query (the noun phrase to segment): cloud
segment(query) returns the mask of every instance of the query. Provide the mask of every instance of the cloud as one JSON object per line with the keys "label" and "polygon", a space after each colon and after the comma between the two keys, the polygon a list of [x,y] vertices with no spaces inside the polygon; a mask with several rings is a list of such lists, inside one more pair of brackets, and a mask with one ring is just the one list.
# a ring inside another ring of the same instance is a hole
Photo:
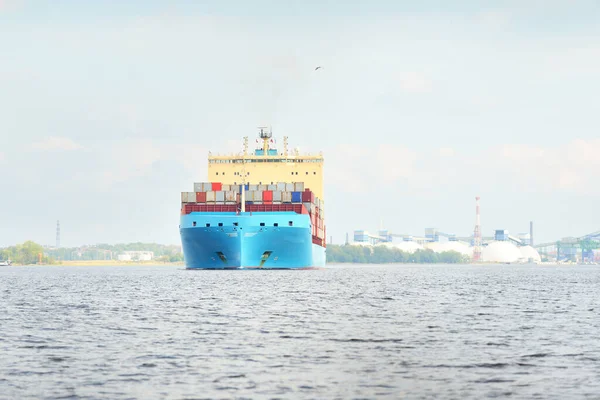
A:
{"label": "cloud", "polygon": [[53,136],[41,141],[32,144],[32,149],[40,151],[70,151],[82,149],[84,147],[70,139],[65,137],[55,137]]}
{"label": "cloud", "polygon": [[0,0],[0,13],[3,12],[11,11],[15,9],[21,5],[22,1],[23,0]]}
{"label": "cloud", "polygon": [[455,155],[455,150],[452,148],[445,147],[443,148],[438,149],[438,152],[441,157],[451,157]]}
{"label": "cloud", "polygon": [[556,191],[583,194],[600,193],[597,183],[600,178],[600,139],[587,140],[577,139],[563,145],[554,147],[529,146],[525,145],[505,145],[490,149],[487,153],[488,162],[498,170],[502,167],[504,174],[512,179],[515,185],[526,191]]}
{"label": "cloud", "polygon": [[147,139],[129,139],[111,144],[107,149],[96,149],[95,152],[106,152],[108,161],[100,168],[98,180],[101,187],[106,189],[115,184],[125,182],[131,179],[149,174],[156,163],[163,161],[174,161],[180,163],[190,174],[192,178],[199,179],[206,174],[206,161],[208,150],[201,146],[194,144],[178,144],[168,143]]}
{"label": "cloud", "polygon": [[488,10],[475,14],[475,22],[489,29],[495,29],[499,30],[508,28],[512,21],[511,18],[511,14],[506,10]]}
{"label": "cloud", "polygon": [[597,41],[591,42],[587,40],[582,40],[577,45],[564,49],[555,50],[544,57],[543,66],[540,70],[543,77],[555,79],[568,78],[575,78],[579,80],[591,77],[597,78],[600,74],[599,70],[600,62],[600,45]]}
{"label": "cloud", "polygon": [[415,162],[418,157],[418,153],[403,146],[380,145],[374,148],[367,146],[343,144],[338,146],[331,152],[332,156],[325,155],[327,167],[332,169],[328,174],[331,178],[332,184],[347,192],[354,193],[364,192],[364,189],[379,184],[392,184],[402,181],[413,180],[415,173]]}
{"label": "cloud", "polygon": [[516,190],[526,193],[573,193],[583,195],[600,194],[600,187],[597,183],[600,179],[600,139],[586,140],[578,139],[559,146],[550,147],[515,144],[494,146],[479,152],[462,154],[453,148],[441,148],[419,151],[401,146],[341,145],[331,152],[333,156],[326,159],[330,171],[331,183],[343,191],[357,193],[363,188],[378,185],[400,188],[416,193],[437,193],[452,187],[464,190]]}
{"label": "cloud", "polygon": [[422,74],[413,72],[408,72],[406,73],[402,73],[399,78],[400,87],[403,91],[411,93],[428,93],[432,91],[432,82]]}

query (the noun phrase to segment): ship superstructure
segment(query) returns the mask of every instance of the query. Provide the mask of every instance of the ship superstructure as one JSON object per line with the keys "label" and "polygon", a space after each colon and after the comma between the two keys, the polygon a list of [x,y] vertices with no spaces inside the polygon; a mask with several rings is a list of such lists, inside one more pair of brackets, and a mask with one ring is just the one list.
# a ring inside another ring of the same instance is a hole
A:
{"label": "ship superstructure", "polygon": [[288,152],[287,137],[284,137],[283,153],[277,150],[271,131],[261,127],[256,149],[250,154],[248,140],[245,136],[243,151],[237,154],[223,156],[209,154],[208,165],[209,182],[194,183],[194,192],[182,192],[182,201],[180,231],[187,268],[196,269],[275,268],[307,268],[325,266],[325,235],[323,189],[323,155],[301,155],[298,150]]}

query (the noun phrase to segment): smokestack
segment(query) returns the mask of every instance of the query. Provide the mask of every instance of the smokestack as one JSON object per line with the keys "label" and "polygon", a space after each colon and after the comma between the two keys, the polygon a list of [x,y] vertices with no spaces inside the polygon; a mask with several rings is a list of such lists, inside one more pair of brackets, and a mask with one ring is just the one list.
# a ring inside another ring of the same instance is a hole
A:
{"label": "smokestack", "polygon": [[530,221],[530,245],[532,246],[534,245],[534,241],[533,226],[533,221]]}

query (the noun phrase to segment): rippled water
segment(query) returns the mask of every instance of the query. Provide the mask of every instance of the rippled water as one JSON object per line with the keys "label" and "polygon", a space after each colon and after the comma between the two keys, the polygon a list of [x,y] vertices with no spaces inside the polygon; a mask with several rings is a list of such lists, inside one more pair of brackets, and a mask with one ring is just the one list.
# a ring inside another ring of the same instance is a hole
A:
{"label": "rippled water", "polygon": [[188,271],[178,267],[5,267],[0,269],[0,399],[53,398],[173,398],[433,398],[471,398],[511,396],[515,398],[600,398],[600,299],[600,267],[505,266],[396,266],[339,266],[317,271]]}

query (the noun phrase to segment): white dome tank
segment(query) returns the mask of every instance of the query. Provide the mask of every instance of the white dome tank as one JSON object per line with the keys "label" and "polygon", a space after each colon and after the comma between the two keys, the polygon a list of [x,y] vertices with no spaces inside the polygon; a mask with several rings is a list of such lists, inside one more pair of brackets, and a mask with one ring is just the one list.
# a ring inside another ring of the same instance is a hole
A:
{"label": "white dome tank", "polygon": [[538,252],[533,247],[529,246],[524,246],[519,248],[520,251],[525,262],[528,262],[530,259],[537,263],[541,262],[541,258]]}
{"label": "white dome tank", "polygon": [[487,262],[510,263],[518,262],[523,257],[520,250],[513,244],[507,241],[495,241],[482,248],[482,259]]}
{"label": "white dome tank", "polygon": [[400,250],[406,253],[413,253],[418,250],[422,250],[425,248],[419,244],[415,242],[409,241],[400,241],[402,242],[392,243],[381,243],[380,245]]}
{"label": "white dome tank", "polygon": [[457,252],[463,255],[468,255],[466,256],[472,257],[473,250],[466,244],[462,242],[456,241],[450,241],[446,242],[431,242],[426,244],[425,248],[432,250],[437,253],[452,251]]}

